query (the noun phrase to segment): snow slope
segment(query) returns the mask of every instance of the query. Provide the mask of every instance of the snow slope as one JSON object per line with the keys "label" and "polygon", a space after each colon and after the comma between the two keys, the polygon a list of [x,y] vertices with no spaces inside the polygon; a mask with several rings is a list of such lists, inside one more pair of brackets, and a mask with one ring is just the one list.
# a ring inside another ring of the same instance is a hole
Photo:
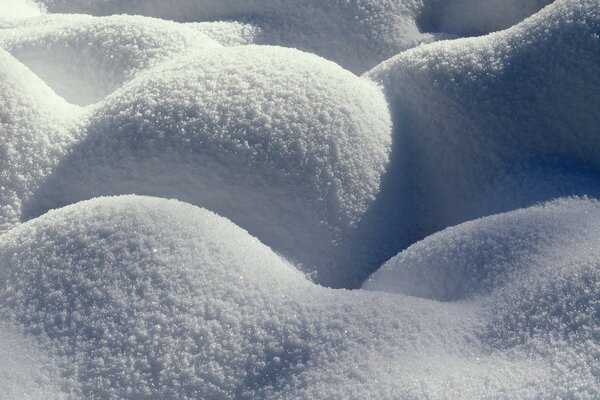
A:
{"label": "snow slope", "polygon": [[599,162],[600,90],[600,11],[595,0],[556,1],[522,23],[507,30],[482,37],[439,42],[403,52],[365,74],[383,85],[391,108],[394,122],[394,142],[390,166],[384,178],[375,216],[376,225],[390,224],[401,234],[389,235],[386,229],[373,241],[381,247],[376,251],[390,255],[416,240],[448,226],[478,217],[521,207],[565,195],[585,194],[597,196],[600,188]]}
{"label": "snow slope", "polygon": [[90,110],[89,121],[79,141],[27,203],[24,213],[27,218],[57,207],[99,195],[133,193],[179,198],[215,211],[247,229],[278,251],[303,264],[306,272],[317,270],[319,282],[339,286],[356,284],[360,266],[341,263],[337,248],[354,228],[377,194],[380,178],[387,164],[391,140],[391,125],[387,105],[380,90],[370,81],[357,77],[333,63],[297,50],[263,46],[243,46],[230,48],[206,49],[176,58],[142,74]]}
{"label": "snow slope", "polygon": [[[253,399],[600,399],[600,282],[597,245],[600,233],[599,127],[600,123],[600,9],[594,0],[374,0],[220,0],[121,1],[107,0],[0,0],[0,398]],[[457,38],[505,29],[483,37]]]}
{"label": "snow slope", "polygon": [[0,45],[4,48],[41,78],[58,94],[70,103],[84,106],[99,101],[131,79],[140,71],[144,70],[161,61],[169,59],[176,54],[196,48],[220,47],[215,42],[195,29],[179,24],[148,18],[128,16],[116,16],[100,18],[83,15],[48,15],[43,17],[29,19],[8,25],[0,34]]}
{"label": "snow slope", "polygon": [[467,0],[448,2],[440,0],[362,0],[349,2],[344,0],[325,1],[313,0],[294,1],[290,0],[223,0],[129,1],[107,0],[101,1],[79,0],[43,0],[39,2],[53,12],[83,12],[98,15],[109,15],[117,13],[137,14],[189,22],[231,20],[250,22],[260,30],[255,43],[293,47],[312,52],[331,60],[355,72],[362,72],[391,56],[421,43],[430,42],[449,33],[482,33],[508,27],[536,11],[549,2],[548,0],[530,0],[512,1],[507,4],[497,0]]}
{"label": "snow slope", "polygon": [[31,195],[36,186],[51,170],[65,154],[65,149],[74,141],[82,115],[78,108],[68,103],[54,93],[43,81],[4,50],[0,48],[0,124],[2,136],[0,143],[0,215],[0,233],[10,228],[21,219],[21,201]]}
{"label": "snow slope", "polygon": [[[540,394],[563,397],[576,388],[594,393],[593,359],[572,359],[573,367],[588,374],[565,375],[560,364],[562,354],[572,348],[561,341],[538,348],[529,345],[532,330],[544,320],[543,314],[524,315],[522,320],[490,339],[490,330],[505,321],[490,321],[484,303],[441,303],[421,298],[377,292],[333,290],[313,284],[289,264],[237,226],[211,212],[173,200],[126,196],[91,200],[57,210],[21,225],[0,237],[1,315],[37,335],[47,352],[57,355],[65,379],[76,380],[85,398],[334,398],[429,398],[441,392],[449,397],[476,398],[505,394],[511,398],[530,398]],[[572,208],[581,213],[600,213],[597,202],[574,201],[552,205],[554,212],[566,212],[563,222],[577,226],[580,217],[568,218]],[[520,296],[511,296],[507,311],[527,311],[518,305]],[[527,343],[519,346],[499,341],[518,334]],[[588,316],[585,325],[593,335],[598,330],[597,318]],[[542,311],[553,304],[542,297],[529,308],[540,307]],[[586,287],[571,285],[565,293],[577,297]],[[586,317],[586,308],[563,313],[573,318]],[[517,212],[525,216],[541,212],[535,209]],[[547,281],[558,283],[557,275],[550,274]],[[542,330],[545,335],[557,333],[554,329]],[[585,298],[595,302],[594,292]]]}
{"label": "snow slope", "polygon": [[543,354],[565,370],[562,379],[580,381],[570,383],[573,393],[552,394],[550,390],[541,397],[554,398],[594,398],[599,395],[597,358],[600,350],[598,338],[600,334],[600,251],[597,244],[600,239],[600,203],[595,200],[573,198],[554,201],[543,205],[471,221],[435,234],[415,244],[387,262],[364,283],[363,289],[405,294],[447,302],[471,302],[479,305],[489,314],[480,337],[493,348],[537,352]]}
{"label": "snow slope", "polygon": [[68,382],[62,379],[56,365],[53,364],[49,356],[43,352],[33,338],[28,338],[16,328],[4,322],[0,322],[0,372],[0,398],[7,399],[40,400],[46,399],[53,400],[62,400],[68,398],[68,394],[60,385],[68,387]]}

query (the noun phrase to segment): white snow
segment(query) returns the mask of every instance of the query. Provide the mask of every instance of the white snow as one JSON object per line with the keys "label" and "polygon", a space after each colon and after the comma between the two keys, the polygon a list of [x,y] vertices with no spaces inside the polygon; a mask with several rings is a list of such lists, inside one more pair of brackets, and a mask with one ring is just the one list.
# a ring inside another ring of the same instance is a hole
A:
{"label": "white snow", "polygon": [[384,86],[394,119],[394,146],[389,167],[379,197],[379,225],[386,223],[395,226],[395,236],[384,230],[374,241],[380,254],[387,252],[390,257],[406,245],[448,226],[482,216],[526,206],[565,195],[600,195],[599,157],[600,95],[600,11],[595,0],[557,1],[526,21],[505,31],[481,37],[440,42],[403,52],[366,73]]}
{"label": "white snow", "polygon": [[53,364],[49,356],[42,351],[36,342],[5,322],[0,322],[0,399],[41,400],[62,400],[68,398],[67,392],[63,390],[62,385],[67,388],[67,382],[62,380],[57,371],[57,366]]}
{"label": "white snow", "polygon": [[[576,382],[579,388],[595,391],[592,375],[563,376],[564,371],[552,364],[555,355],[570,349],[566,344],[532,353],[531,347],[519,348],[490,339],[488,333],[496,325],[478,303],[440,303],[426,299],[375,292],[335,290],[314,285],[289,264],[237,226],[211,212],[181,202],[147,197],[126,196],[91,200],[57,210],[23,224],[0,237],[0,274],[2,278],[0,315],[23,326],[28,333],[38,335],[45,349],[59,359],[64,379],[76,380],[85,398],[233,398],[362,398],[431,397],[442,391],[450,397],[479,398],[504,392],[511,398],[524,398],[541,393],[562,395]],[[537,321],[526,318],[524,323],[514,325],[509,333],[521,334],[526,340]],[[592,360],[571,360],[579,370],[593,367]],[[581,206],[598,209],[596,203]],[[597,322],[588,318],[592,330]],[[556,207],[578,207],[568,203]]]}
{"label": "white snow", "polygon": [[0,399],[230,399],[600,399],[600,249],[600,160],[600,8],[595,0],[302,0],[0,0]]}
{"label": "white snow", "polygon": [[435,40],[436,34],[420,33],[416,18],[423,6],[422,1],[399,1],[363,0],[350,2],[343,0],[328,1],[312,0],[299,2],[288,0],[205,0],[200,1],[180,0],[167,2],[154,0],[134,1],[51,0],[41,2],[54,12],[83,12],[98,15],[110,15],[116,13],[138,14],[187,22],[209,22],[223,20],[230,20],[253,24],[259,32],[254,43],[287,46],[309,51],[334,61],[355,72],[362,72],[394,54],[423,42]]}
{"label": "white snow", "polygon": [[48,175],[52,168],[65,153],[68,145],[74,141],[81,113],[78,108],[69,104],[55,94],[34,74],[0,47],[0,123],[2,138],[0,145],[0,233],[10,228],[21,219],[21,210],[22,200],[27,198],[43,178]]}
{"label": "white snow", "polygon": [[0,45],[27,66],[58,94],[70,103],[84,106],[99,101],[134,77],[136,73],[148,68],[160,61],[168,59],[179,53],[199,48],[219,47],[219,45],[203,34],[184,25],[150,18],[129,16],[95,17],[83,15],[50,15],[23,21],[0,32]]}
{"label": "white snow", "polygon": [[600,333],[600,247],[600,203],[595,200],[571,198],[558,200],[542,205],[472,221],[445,230],[418,242],[387,262],[364,283],[363,289],[397,293],[448,302],[471,303],[479,307],[486,316],[479,338],[493,348],[542,354],[551,363],[565,371],[542,397],[561,398],[596,398],[599,394],[597,357],[600,347],[598,340]]}
{"label": "white snow", "polygon": [[36,216],[50,209],[99,195],[135,193],[178,198],[210,209],[234,221],[286,256],[300,262],[307,273],[316,269],[318,282],[337,286],[356,285],[361,265],[342,262],[337,249],[352,232],[375,197],[387,162],[391,143],[391,124],[387,105],[379,88],[370,81],[356,76],[333,63],[297,50],[265,46],[242,46],[207,50],[176,58],[142,74],[93,109],[82,137],[27,203],[25,217]]}
{"label": "white snow", "polygon": [[0,27],[5,23],[14,20],[42,15],[45,11],[45,7],[43,5],[32,0],[0,0],[0,8],[3,12],[0,16]]}
{"label": "white snow", "polygon": [[109,15],[119,13],[137,14],[188,22],[208,22],[226,20],[250,23],[259,30],[254,43],[277,45],[302,49],[332,60],[355,72],[362,72],[393,55],[422,43],[427,43],[452,34],[479,34],[509,27],[548,4],[551,0],[464,0],[456,1],[434,0],[361,0],[354,1],[340,0],[305,0],[300,2],[292,0],[176,0],[167,2],[160,0],[127,1],[113,0],[94,1],[88,0],[38,0],[52,12],[83,12],[98,15]]}

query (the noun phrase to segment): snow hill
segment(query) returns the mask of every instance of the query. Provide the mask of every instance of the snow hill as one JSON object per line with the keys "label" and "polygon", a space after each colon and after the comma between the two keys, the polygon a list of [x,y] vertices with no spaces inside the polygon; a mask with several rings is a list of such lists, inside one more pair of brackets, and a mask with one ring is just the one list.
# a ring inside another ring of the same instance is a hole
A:
{"label": "snow hill", "polygon": [[600,8],[595,0],[331,0],[131,0],[0,0],[0,399],[600,399],[600,252]]}

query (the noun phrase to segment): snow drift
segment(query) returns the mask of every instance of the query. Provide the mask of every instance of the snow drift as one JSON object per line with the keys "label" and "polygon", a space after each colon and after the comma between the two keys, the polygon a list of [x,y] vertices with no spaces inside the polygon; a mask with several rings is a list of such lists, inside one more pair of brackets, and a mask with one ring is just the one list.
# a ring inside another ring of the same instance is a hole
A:
{"label": "snow drift", "polygon": [[[565,398],[576,386],[579,393],[594,394],[593,358],[569,359],[572,371],[588,371],[579,375],[565,375],[560,363],[573,347],[572,343],[532,344],[536,327],[556,321],[551,314],[526,312],[556,306],[544,297],[532,303],[529,294],[508,296],[505,313],[522,319],[508,330],[492,329],[507,321],[490,319],[486,302],[441,303],[421,298],[377,292],[334,290],[317,286],[245,231],[211,212],[173,200],[128,196],[86,201],[57,210],[23,224],[0,237],[1,315],[36,336],[46,352],[56,355],[63,379],[70,379],[85,397],[210,398],[330,398],[335,395],[347,398],[427,398],[442,390],[451,397],[479,398],[506,394],[509,398],[529,398],[540,394]],[[600,207],[596,202],[574,201],[551,204],[549,212],[560,214],[562,224],[575,229],[584,213],[599,214]],[[598,331],[597,316],[587,314],[587,308],[565,308],[562,318],[583,321],[590,334]],[[563,294],[594,301],[596,294],[586,292],[590,285],[568,285]],[[564,275],[553,269],[545,281],[559,283]],[[546,211],[533,209],[516,212],[523,219]],[[577,256],[552,264],[556,266],[585,261]],[[507,340],[518,334],[526,342],[517,346]],[[594,241],[596,230],[583,237]],[[521,237],[529,235],[528,228],[522,228]],[[598,280],[596,272],[584,276]],[[561,240],[550,233],[548,241]],[[543,330],[552,337],[557,330]],[[530,290],[544,290],[544,284]],[[519,306],[521,298],[529,308]],[[515,219],[511,214],[499,219]]]}
{"label": "snow drift", "polygon": [[390,165],[384,178],[377,206],[382,214],[375,226],[386,224],[401,234],[389,235],[386,229],[375,243],[381,244],[378,253],[391,255],[416,240],[448,226],[481,216],[526,206],[542,201],[566,195],[598,195],[600,187],[599,163],[600,89],[600,12],[595,1],[557,1],[523,23],[504,31],[479,38],[444,41],[404,52],[378,66],[366,75],[384,85],[394,119],[394,142]]}
{"label": "snow drift", "polygon": [[138,14],[187,22],[233,20],[251,23],[260,30],[255,43],[287,46],[309,51],[336,62],[355,72],[362,72],[391,56],[421,43],[430,42],[449,33],[485,33],[510,26],[540,9],[549,0],[526,0],[506,2],[485,0],[468,0],[449,2],[437,0],[398,1],[380,0],[362,0],[350,2],[341,0],[323,2],[319,0],[298,1],[286,0],[218,0],[136,1],[44,0],[39,2],[53,12],[83,12],[98,15],[109,15],[117,13]]}
{"label": "snow drift", "polygon": [[337,249],[354,229],[378,192],[380,176],[384,173],[389,154],[391,130],[389,112],[381,91],[372,82],[358,77],[328,61],[296,50],[272,47],[244,46],[232,48],[207,49],[174,59],[142,74],[93,109],[82,137],[27,203],[25,217],[35,216],[49,209],[100,195],[133,193],[178,198],[210,209],[233,220],[279,252],[303,264],[306,272],[316,270],[318,281],[330,285],[356,285],[360,266],[342,263]]}
{"label": "snow drift", "polygon": [[[176,0],[170,1],[0,0],[0,398],[278,399],[468,399],[599,398],[600,274],[598,243],[600,227],[598,144],[600,76],[600,11],[593,0],[559,0],[514,27],[479,38],[455,39],[508,27],[550,3],[546,0],[424,0],[406,1]],[[370,276],[359,291],[323,287],[359,287]],[[389,58],[360,77],[354,75]],[[58,11],[107,15],[52,14]],[[145,16],[111,15],[122,11]],[[294,46],[301,50],[259,44]]]}

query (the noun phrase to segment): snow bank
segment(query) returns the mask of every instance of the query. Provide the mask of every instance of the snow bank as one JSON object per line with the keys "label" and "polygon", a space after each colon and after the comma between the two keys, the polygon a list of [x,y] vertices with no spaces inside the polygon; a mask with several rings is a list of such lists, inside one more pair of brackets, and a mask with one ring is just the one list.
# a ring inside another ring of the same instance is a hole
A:
{"label": "snow bank", "polygon": [[[276,254],[227,220],[212,213],[178,201],[134,196],[88,200],[57,210],[23,224],[0,237],[0,309],[0,315],[35,335],[44,350],[56,355],[64,379],[77,380],[86,398],[266,398],[324,399],[329,398],[433,398],[440,393],[459,398],[499,398],[566,397],[574,387],[591,393],[598,388],[589,372],[594,363],[580,358],[572,359],[571,371],[588,369],[588,375],[565,375],[561,365],[553,365],[555,353],[572,348],[564,344],[537,349],[492,345],[489,317],[481,302],[441,303],[421,298],[378,292],[335,290],[314,285]],[[513,327],[526,338],[532,321]]]}
{"label": "snow bank", "polygon": [[78,124],[82,117],[79,108],[69,104],[50,90],[39,78],[0,47],[0,131],[2,139],[0,143],[0,233],[4,232],[20,220],[22,201],[30,196],[41,180],[45,177],[64,155],[68,147],[75,139],[78,129]]}
{"label": "snow bank", "polygon": [[218,47],[218,44],[197,30],[181,24],[144,17],[118,16],[100,18],[82,15],[50,15],[43,17],[24,20],[0,32],[0,45],[27,66],[58,94],[71,103],[84,106],[99,101],[131,79],[140,71],[144,70],[160,61],[166,60],[178,53],[195,49]]}
{"label": "snow bank", "polygon": [[360,78],[330,62],[297,50],[262,46],[247,46],[211,50],[175,59],[141,75],[93,109],[85,135],[28,203],[26,217],[38,215],[49,209],[100,195],[134,193],[178,198],[210,209],[232,220],[278,251],[300,263],[306,272],[316,270],[319,282],[337,286],[349,284],[362,274],[359,263],[347,264],[339,259],[337,247],[354,229],[378,193],[380,178],[387,164],[391,137],[389,111],[380,89],[370,81]]}
{"label": "snow bank", "polygon": [[77,0],[40,0],[51,12],[83,12],[98,15],[108,15],[118,13],[138,14],[181,21],[206,21],[235,20],[250,23],[259,29],[255,43],[293,47],[312,52],[332,60],[355,72],[362,72],[393,55],[422,43],[434,41],[447,33],[460,34],[481,34],[508,27],[537,11],[551,0],[465,0],[457,1],[429,0],[413,0],[391,1],[387,0],[331,1],[312,0],[299,2],[291,0],[226,0],[128,1],[109,0],[103,1]]}
{"label": "snow bank", "polygon": [[[445,227],[478,217],[521,207],[565,195],[600,195],[599,153],[600,99],[600,12],[594,0],[557,1],[523,23],[505,31],[478,38],[439,42],[405,52],[381,64],[366,75],[384,85],[394,119],[394,146],[387,176],[383,178],[382,191],[378,198],[379,222],[388,226],[374,242],[380,244],[381,253],[393,253],[418,239]],[[391,231],[406,233],[392,236]]]}
{"label": "snow bank", "polygon": [[435,34],[420,33],[415,19],[422,2],[365,0],[351,2],[339,0],[326,2],[314,0],[300,2],[287,0],[208,0],[198,1],[182,0],[166,2],[162,1],[127,1],[50,0],[42,2],[53,12],[82,12],[100,15],[119,13],[137,14],[189,22],[232,20],[251,23],[261,29],[256,43],[293,47],[312,52],[332,60],[355,72],[362,72],[394,54],[423,42],[435,40]]}

